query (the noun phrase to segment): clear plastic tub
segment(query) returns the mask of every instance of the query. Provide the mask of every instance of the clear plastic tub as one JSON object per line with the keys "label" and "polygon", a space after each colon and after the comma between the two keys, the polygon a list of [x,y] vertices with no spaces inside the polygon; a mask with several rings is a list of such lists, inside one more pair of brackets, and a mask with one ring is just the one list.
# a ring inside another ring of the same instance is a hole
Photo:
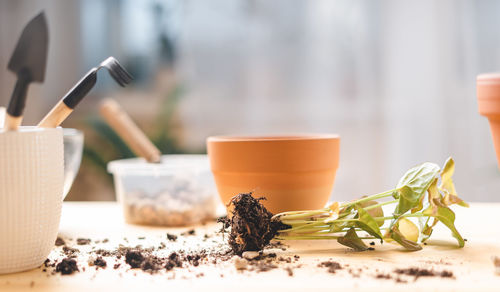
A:
{"label": "clear plastic tub", "polygon": [[108,171],[113,174],[116,194],[118,200],[122,205],[125,219],[127,223],[168,226],[186,226],[201,223],[215,218],[218,196],[206,155],[163,155],[161,164],[148,163],[142,158],[125,159],[112,161],[108,165]]}

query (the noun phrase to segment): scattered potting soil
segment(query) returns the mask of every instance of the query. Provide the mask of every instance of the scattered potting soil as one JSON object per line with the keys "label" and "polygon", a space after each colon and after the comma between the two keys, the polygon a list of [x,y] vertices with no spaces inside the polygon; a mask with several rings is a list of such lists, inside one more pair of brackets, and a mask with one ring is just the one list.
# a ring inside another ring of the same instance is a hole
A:
{"label": "scattered potting soil", "polygon": [[131,266],[131,268],[139,268],[144,261],[145,259],[141,252],[137,250],[128,250],[125,257],[125,262]]}
{"label": "scattered potting soil", "polygon": [[381,274],[377,274],[376,277],[378,279],[392,279],[392,276],[388,274],[384,274],[380,273]]}
{"label": "scattered potting soil", "polygon": [[178,237],[176,237],[178,236],[173,234],[167,233],[167,239],[170,241],[176,241]]}
{"label": "scattered potting soil", "polygon": [[63,275],[69,275],[76,271],[79,271],[76,260],[72,258],[63,258],[56,266],[56,272],[58,272],[62,274]]}
{"label": "scattered potting soil", "polygon": [[55,240],[55,245],[58,246],[62,246],[66,244],[64,240],[60,237],[57,237],[56,242]]}
{"label": "scattered potting soil", "polygon": [[[269,234],[276,233],[279,228],[273,227],[272,215],[258,202],[262,199],[255,199],[249,194],[241,194],[232,203],[235,208],[235,217],[223,220],[229,227],[236,226],[240,233],[230,233],[229,240],[233,240],[233,245],[228,245],[224,240],[224,236],[217,233],[208,234],[192,229],[178,235],[168,234],[159,236],[160,242],[151,247],[119,245],[113,249],[99,244],[109,240],[88,240],[86,244],[80,244],[79,249],[72,247],[79,244],[79,237],[75,241],[61,237],[59,243],[65,242],[47,260],[42,267],[42,272],[48,272],[48,276],[57,273],[68,276],[76,271],[84,271],[87,266],[95,266],[95,270],[104,269],[109,265],[118,273],[130,270],[135,276],[137,271],[152,274],[168,275],[169,280],[177,276],[183,278],[202,277],[206,274],[197,267],[234,266],[235,272],[247,274],[260,273],[278,269],[290,277],[294,277],[297,270],[304,266],[299,262],[301,256],[281,252],[287,250],[287,246],[278,241],[274,241],[260,248],[258,247],[271,238]],[[331,258],[316,265],[335,277],[349,276],[355,278],[365,275],[381,280],[392,280],[398,283],[404,283],[407,279],[431,276],[454,279],[453,273],[449,271],[436,272],[432,270],[416,268],[404,269],[396,269],[389,273],[376,271],[338,262]],[[257,224],[262,218],[269,221],[265,224]],[[255,247],[253,251],[244,250],[250,246]],[[197,245],[189,244],[190,240]],[[249,230],[242,232],[247,226]],[[219,275],[224,278],[224,273]],[[151,242],[144,238],[145,242]]]}
{"label": "scattered potting soil", "polygon": [[190,229],[192,230],[189,230],[185,232],[184,232],[180,234],[184,236],[191,235],[195,235],[196,233],[194,229]]}
{"label": "scattered potting soil", "polygon": [[221,220],[225,227],[231,226],[228,242],[234,253],[240,255],[245,251],[261,251],[271,240],[277,234],[279,230],[289,227],[278,220],[271,220],[273,214],[266,209],[260,202],[266,198],[254,198],[251,193],[242,193],[232,198],[229,204],[233,215],[231,218],[227,218],[225,222]]}
{"label": "scattered potting soil", "polygon": [[415,267],[411,267],[411,268],[398,269],[394,270],[394,273],[403,275],[414,276],[416,281],[419,277],[433,277],[450,278],[454,278],[454,276],[453,272],[445,270],[438,272],[428,269]]}
{"label": "scattered potting soil", "polygon": [[77,238],[77,244],[80,245],[88,245],[91,241],[90,239],[86,238]]}
{"label": "scattered potting soil", "polygon": [[333,274],[336,273],[337,270],[339,270],[343,269],[341,265],[337,262],[333,261],[325,261],[318,264],[318,267],[324,267],[328,268],[328,272]]}
{"label": "scattered potting soil", "polygon": [[106,268],[107,264],[107,262],[100,256],[96,258],[93,263],[96,267]]}
{"label": "scattered potting soil", "polygon": [[79,249],[69,247],[65,245],[63,247],[63,251],[66,256],[69,257],[76,257],[77,255],[80,251]]}

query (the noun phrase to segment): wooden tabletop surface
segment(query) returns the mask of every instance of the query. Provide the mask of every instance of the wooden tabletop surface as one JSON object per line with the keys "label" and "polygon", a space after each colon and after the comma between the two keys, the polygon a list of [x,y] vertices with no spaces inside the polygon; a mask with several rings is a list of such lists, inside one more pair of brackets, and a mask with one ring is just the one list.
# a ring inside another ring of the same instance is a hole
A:
{"label": "wooden tabletop surface", "polygon": [[[236,270],[233,260],[213,264],[209,263],[170,271],[162,271],[152,275],[123,264],[117,269],[112,269],[114,257],[107,259],[109,265],[105,270],[87,266],[86,256],[96,242],[107,238],[109,242],[96,244],[98,248],[112,249],[121,244],[128,246],[157,246],[164,242],[169,250],[190,249],[199,249],[205,246],[217,247],[224,243],[221,235],[214,233],[220,226],[214,223],[195,227],[196,234],[174,242],[166,240],[166,233],[179,234],[191,228],[163,228],[124,224],[120,206],[113,202],[64,202],[59,235],[66,240],[68,245],[76,247],[83,252],[77,258],[80,271],[71,275],[54,274],[43,271],[43,267],[26,272],[0,275],[0,291],[87,291],[96,290],[123,291],[152,290],[173,291],[184,288],[203,289],[209,291],[231,291],[284,290],[293,291],[309,289],[333,291],[337,289],[385,291],[491,291],[500,291],[500,275],[495,274],[492,256],[500,256],[500,203],[473,203],[469,209],[454,207],[457,215],[456,227],[468,241],[463,249],[457,248],[454,240],[445,228],[437,228],[428,244],[419,252],[407,252],[395,245],[387,243],[381,245],[377,242],[373,251],[355,252],[340,245],[335,241],[293,241],[283,242],[287,247],[285,251],[278,249],[273,250],[281,257],[301,256],[298,260],[280,263],[277,268],[264,272]],[[399,276],[394,273],[395,268],[418,267],[439,271],[451,271],[454,278]],[[343,268],[332,273],[317,264],[329,260],[337,261]],[[94,243],[90,245],[76,245],[76,238],[90,238]],[[61,247],[55,247],[49,258],[61,258]],[[384,274],[389,275],[390,279],[376,278]],[[289,275],[288,270],[293,270],[293,276]]]}

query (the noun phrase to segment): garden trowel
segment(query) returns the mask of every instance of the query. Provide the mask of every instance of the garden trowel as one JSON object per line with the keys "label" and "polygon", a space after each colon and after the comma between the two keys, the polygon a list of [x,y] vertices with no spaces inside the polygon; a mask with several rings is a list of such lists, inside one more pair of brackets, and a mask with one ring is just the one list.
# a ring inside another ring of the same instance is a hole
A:
{"label": "garden trowel", "polygon": [[44,80],[48,49],[48,31],[47,24],[44,12],[41,12],[28,23],[24,29],[8,64],[8,69],[17,75],[17,81],[8,106],[5,124],[6,130],[16,130],[22,122],[28,87],[31,82],[43,82]]}

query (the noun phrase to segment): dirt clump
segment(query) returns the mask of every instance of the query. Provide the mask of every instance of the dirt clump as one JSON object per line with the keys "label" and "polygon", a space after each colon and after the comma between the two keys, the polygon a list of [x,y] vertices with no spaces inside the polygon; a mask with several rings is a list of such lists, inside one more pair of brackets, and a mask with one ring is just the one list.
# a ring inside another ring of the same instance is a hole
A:
{"label": "dirt clump", "polygon": [[337,262],[333,261],[324,261],[319,264],[318,263],[318,267],[323,267],[328,268],[328,272],[333,274],[336,273],[337,270],[339,270],[343,269],[341,265]]}
{"label": "dirt clump", "polygon": [[232,210],[232,218],[221,219],[225,227],[230,226],[231,230],[229,236],[228,242],[234,253],[240,255],[245,251],[260,251],[276,236],[279,230],[289,228],[278,220],[272,219],[273,214],[266,209],[260,202],[266,198],[254,198],[251,193],[242,193],[232,198],[229,204]]}
{"label": "dirt clump", "polygon": [[63,275],[69,275],[76,271],[79,271],[77,264],[77,263],[74,259],[70,258],[63,258],[56,266],[56,272],[58,272],[62,274]]}

